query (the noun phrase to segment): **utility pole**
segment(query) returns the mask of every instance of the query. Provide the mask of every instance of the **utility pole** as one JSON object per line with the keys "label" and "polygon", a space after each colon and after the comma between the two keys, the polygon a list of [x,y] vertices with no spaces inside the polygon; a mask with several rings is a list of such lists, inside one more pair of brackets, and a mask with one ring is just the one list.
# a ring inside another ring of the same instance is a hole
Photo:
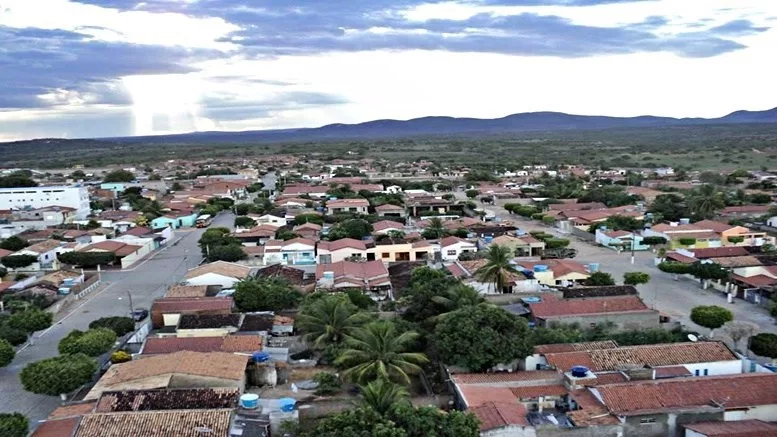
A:
{"label": "utility pole", "polygon": [[134,322],[134,310],[131,293],[130,290],[127,290],[127,294],[130,308],[130,317],[132,317]]}
{"label": "utility pole", "polygon": [[633,230],[632,232],[631,245],[631,264],[634,265],[635,261],[635,243],[636,235]]}

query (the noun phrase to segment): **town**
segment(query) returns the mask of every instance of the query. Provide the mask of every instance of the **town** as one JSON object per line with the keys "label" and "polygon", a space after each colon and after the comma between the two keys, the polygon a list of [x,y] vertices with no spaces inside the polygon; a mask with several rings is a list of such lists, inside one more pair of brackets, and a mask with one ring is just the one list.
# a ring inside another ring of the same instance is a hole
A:
{"label": "town", "polygon": [[0,412],[0,429],[36,436],[378,436],[695,436],[777,435],[777,310],[773,302],[777,275],[777,172],[762,170],[691,171],[662,167],[605,168],[540,163],[492,170],[444,165],[431,159],[393,161],[352,155],[334,159],[314,153],[196,160],[176,159],[134,167],[7,168],[0,173]]}

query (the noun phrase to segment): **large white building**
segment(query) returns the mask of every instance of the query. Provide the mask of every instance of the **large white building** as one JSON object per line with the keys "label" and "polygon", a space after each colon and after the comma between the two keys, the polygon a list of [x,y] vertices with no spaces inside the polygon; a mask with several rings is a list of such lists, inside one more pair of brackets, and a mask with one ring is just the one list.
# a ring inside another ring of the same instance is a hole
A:
{"label": "large white building", "polygon": [[84,219],[91,213],[88,190],[84,187],[52,186],[42,186],[40,187],[6,188],[0,188],[0,210],[33,208],[35,209],[53,206],[62,206],[76,209],[75,216],[76,219]]}

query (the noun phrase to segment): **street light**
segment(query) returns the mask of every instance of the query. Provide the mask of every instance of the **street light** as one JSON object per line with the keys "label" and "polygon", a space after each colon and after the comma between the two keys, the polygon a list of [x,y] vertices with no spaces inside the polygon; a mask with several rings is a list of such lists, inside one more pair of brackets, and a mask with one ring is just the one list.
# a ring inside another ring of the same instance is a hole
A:
{"label": "street light", "polygon": [[[134,316],[134,310],[131,293],[130,290],[127,290],[127,294],[130,310],[130,316],[133,320],[133,323],[135,319]],[[118,300],[122,300],[124,298],[120,297],[119,296]]]}

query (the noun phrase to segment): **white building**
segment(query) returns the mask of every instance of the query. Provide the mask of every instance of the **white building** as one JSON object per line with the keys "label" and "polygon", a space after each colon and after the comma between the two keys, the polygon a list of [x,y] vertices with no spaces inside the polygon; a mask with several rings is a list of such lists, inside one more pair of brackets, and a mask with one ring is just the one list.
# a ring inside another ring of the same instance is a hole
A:
{"label": "white building", "polygon": [[56,206],[70,207],[76,210],[75,215],[75,219],[85,219],[91,212],[89,201],[89,194],[87,188],[83,187],[51,186],[43,186],[41,187],[5,188],[0,188],[0,209],[23,209],[27,208],[35,209]]}

